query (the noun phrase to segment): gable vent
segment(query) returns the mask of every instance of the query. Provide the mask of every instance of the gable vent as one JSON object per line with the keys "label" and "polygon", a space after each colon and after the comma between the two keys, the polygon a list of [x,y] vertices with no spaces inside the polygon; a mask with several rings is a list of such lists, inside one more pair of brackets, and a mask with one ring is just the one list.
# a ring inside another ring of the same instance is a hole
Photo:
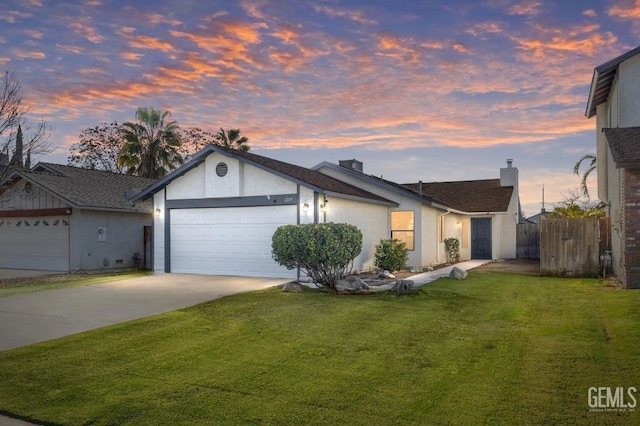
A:
{"label": "gable vent", "polygon": [[217,176],[222,177],[226,176],[228,172],[228,167],[226,163],[222,162],[221,162],[217,164],[216,168],[216,172]]}

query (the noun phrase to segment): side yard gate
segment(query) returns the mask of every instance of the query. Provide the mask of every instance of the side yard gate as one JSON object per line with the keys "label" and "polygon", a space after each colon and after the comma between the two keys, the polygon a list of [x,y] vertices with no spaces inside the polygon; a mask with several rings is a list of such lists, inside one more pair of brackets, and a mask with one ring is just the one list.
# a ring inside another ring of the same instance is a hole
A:
{"label": "side yard gate", "polygon": [[540,267],[542,276],[573,277],[597,277],[600,269],[601,243],[602,234],[608,235],[608,230],[601,227],[601,220],[597,218],[586,218],[584,219],[545,219],[541,221],[540,243],[541,247]]}
{"label": "side yard gate", "polygon": [[601,271],[602,265],[601,260],[606,253],[611,250],[610,228],[610,218],[558,219],[542,219],[541,224],[518,224],[517,239],[517,258],[540,259],[540,272],[542,276],[573,277],[597,277]]}

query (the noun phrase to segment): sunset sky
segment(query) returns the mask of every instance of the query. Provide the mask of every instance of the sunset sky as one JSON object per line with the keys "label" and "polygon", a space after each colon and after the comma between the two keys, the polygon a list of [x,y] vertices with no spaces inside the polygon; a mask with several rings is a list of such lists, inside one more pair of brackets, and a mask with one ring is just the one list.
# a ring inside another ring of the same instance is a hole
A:
{"label": "sunset sky", "polygon": [[[539,212],[543,183],[548,209],[579,185],[579,178],[571,173],[573,165],[584,153],[595,153],[595,119],[587,119],[584,114],[594,67],[640,45],[640,0],[523,0],[298,0],[178,1],[40,0],[3,0],[0,4],[0,70],[14,71],[22,79],[23,93],[33,119],[45,119],[54,129],[55,152],[36,160],[66,164],[70,145],[78,141],[80,130],[105,122],[133,120],[137,106],[148,106],[170,111],[181,127],[197,126],[215,133],[220,127],[241,129],[255,153],[309,167],[324,161],[356,158],[364,162],[365,171],[401,183],[496,178],[509,157],[519,169],[522,207],[528,217]],[[590,181],[591,194],[596,194],[595,178]]]}

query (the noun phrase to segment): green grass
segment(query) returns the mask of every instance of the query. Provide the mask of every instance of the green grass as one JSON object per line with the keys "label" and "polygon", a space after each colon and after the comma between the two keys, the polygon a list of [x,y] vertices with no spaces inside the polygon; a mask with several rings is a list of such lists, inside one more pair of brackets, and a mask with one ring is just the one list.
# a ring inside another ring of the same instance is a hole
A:
{"label": "green grass", "polygon": [[140,271],[131,271],[91,274],[64,274],[48,275],[35,277],[0,280],[0,297],[4,297],[63,288],[82,286],[122,280],[148,275],[152,272],[148,270],[142,270]]}
{"label": "green grass", "polygon": [[232,296],[191,308],[0,353],[0,410],[18,416],[63,425],[256,424],[378,425],[399,424],[639,424],[638,412],[589,412],[588,387],[640,387],[640,292],[616,290],[597,280],[543,278],[513,274],[472,272],[464,282],[442,279],[423,288],[419,295],[400,298],[385,294],[370,296],[339,296],[312,292],[286,293],[273,289]]}

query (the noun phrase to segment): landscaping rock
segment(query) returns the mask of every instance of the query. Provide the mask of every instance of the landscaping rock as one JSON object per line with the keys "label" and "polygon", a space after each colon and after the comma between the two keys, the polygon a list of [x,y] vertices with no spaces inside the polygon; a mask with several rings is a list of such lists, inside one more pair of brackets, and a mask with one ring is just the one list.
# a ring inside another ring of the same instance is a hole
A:
{"label": "landscaping rock", "polygon": [[290,282],[283,285],[282,291],[287,292],[291,292],[295,293],[304,291],[303,290],[302,285],[298,283],[292,282]]}
{"label": "landscaping rock", "polygon": [[378,274],[378,277],[382,279],[395,279],[395,275],[394,275],[387,270],[384,270]]}
{"label": "landscaping rock", "polygon": [[468,276],[468,272],[463,269],[456,266],[457,267],[453,267],[449,275],[450,278],[458,280],[462,280],[466,278]]}
{"label": "landscaping rock", "polygon": [[409,292],[413,292],[417,293],[417,290],[414,284],[414,280],[398,280],[396,283],[395,287],[396,295],[399,297],[403,296]]}
{"label": "landscaping rock", "polygon": [[336,288],[341,291],[351,291],[368,290],[370,289],[369,285],[365,282],[359,277],[354,275],[350,275],[341,280],[336,283]]}

